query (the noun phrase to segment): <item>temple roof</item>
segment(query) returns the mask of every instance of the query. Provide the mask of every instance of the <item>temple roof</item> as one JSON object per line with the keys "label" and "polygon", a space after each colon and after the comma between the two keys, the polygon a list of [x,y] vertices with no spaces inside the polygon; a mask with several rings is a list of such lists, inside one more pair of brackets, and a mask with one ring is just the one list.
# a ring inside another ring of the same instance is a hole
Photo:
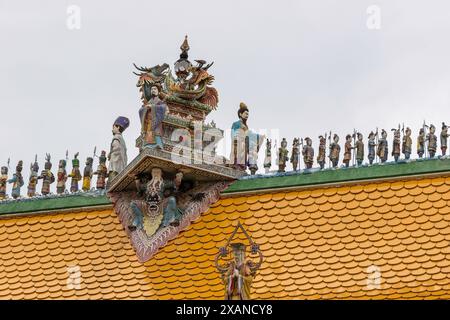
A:
{"label": "temple roof", "polygon": [[[450,170],[444,168],[449,161],[434,160],[394,166],[386,171],[413,166],[422,173],[413,170],[401,177],[393,172],[391,176],[352,183],[300,186],[291,190],[269,189],[259,194],[230,195],[221,199],[176,238],[170,241],[151,259],[143,264],[139,263],[120,221],[112,210],[88,211],[3,217],[0,222],[0,298],[88,298],[223,299],[224,288],[213,262],[219,247],[223,246],[239,220],[264,253],[264,261],[252,284],[252,299],[331,299],[386,298],[390,299],[433,298],[450,299],[450,293]],[[67,265],[79,266],[83,280],[79,290],[67,288]],[[372,272],[379,272],[380,278],[379,286],[368,288],[368,278]],[[293,176],[241,180],[235,184],[284,179],[289,181]]]}

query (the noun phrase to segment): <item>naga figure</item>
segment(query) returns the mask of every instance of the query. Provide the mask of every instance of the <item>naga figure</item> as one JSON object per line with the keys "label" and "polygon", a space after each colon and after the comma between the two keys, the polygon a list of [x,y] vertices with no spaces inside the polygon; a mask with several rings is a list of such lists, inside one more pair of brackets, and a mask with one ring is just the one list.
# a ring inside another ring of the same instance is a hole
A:
{"label": "naga figure", "polygon": [[29,181],[27,189],[28,189],[27,193],[28,197],[34,197],[36,194],[36,188],[38,181],[38,176],[39,166],[37,160],[37,156],[35,157],[35,161],[34,163],[30,165],[30,172]]}
{"label": "naga figure", "polygon": [[375,142],[376,136],[377,134],[378,136],[378,132],[374,133],[375,132],[371,131],[368,137],[368,154],[369,164],[372,165],[375,158],[375,149],[377,145],[376,140]]}
{"label": "naga figure", "polygon": [[324,138],[321,134],[318,138],[319,138],[319,150],[317,158],[317,161],[319,165],[321,170],[323,170],[325,165],[326,151],[326,134]]}
{"label": "naga figure", "polygon": [[178,172],[173,180],[167,180],[163,179],[162,170],[156,167],[151,169],[151,178],[143,187],[139,179],[136,180],[138,190],[144,190],[145,200],[134,200],[130,205],[133,218],[128,228],[132,231],[139,229],[143,229],[149,238],[161,227],[174,226],[178,226],[183,213],[182,209],[178,207],[177,200],[177,195],[182,185],[183,176],[183,172]]}
{"label": "naga figure", "polygon": [[8,167],[4,166],[1,167],[0,178],[0,200],[2,200],[6,198],[6,187],[8,179]]}
{"label": "naga figure", "polygon": [[378,142],[378,145],[377,154],[380,159],[381,163],[385,163],[387,161],[388,155],[388,149],[387,132],[383,129],[382,128],[381,137]]}
{"label": "naga figure", "polygon": [[266,174],[269,173],[271,167],[272,159],[271,148],[272,150],[272,141],[268,139],[266,139],[266,146],[264,164],[265,172]]}
{"label": "naga figure", "polygon": [[424,154],[425,150],[425,132],[424,128],[421,128],[419,131],[419,135],[417,139],[417,153],[420,159],[421,158],[422,158]]}
{"label": "naga figure", "polygon": [[108,172],[106,164],[106,151],[102,151],[100,156],[99,159],[99,164],[96,171],[92,174],[97,175],[97,179],[96,186],[97,190],[104,190],[106,186],[106,184],[107,172]]}
{"label": "naga figure", "polygon": [[70,192],[77,192],[79,191],[79,187],[78,183],[82,178],[81,173],[79,169],[79,159],[77,158],[79,154],[78,152],[77,152],[72,160],[72,172],[67,176],[70,177],[71,177],[71,183]]}
{"label": "naga figure", "polygon": [[410,156],[412,152],[412,146],[411,129],[408,127],[407,127],[404,134],[402,142],[402,152],[405,156],[405,159],[408,160],[410,159]]}
{"label": "naga figure", "polygon": [[295,171],[297,171],[297,168],[300,169],[298,165],[299,165],[300,146],[300,143],[299,138],[294,138],[292,148],[292,152],[290,160],[292,164],[294,172]]}
{"label": "naga figure", "polygon": [[356,152],[356,156],[357,166],[361,166],[363,162],[364,158],[364,146],[363,137],[362,133],[358,132],[357,135],[357,140],[355,144]]}
{"label": "naga figure", "polygon": [[306,143],[307,144],[303,146],[302,152],[303,158],[305,165],[306,169],[311,169],[314,161],[314,150],[312,146],[312,142],[311,138],[307,137],[305,139]]}
{"label": "naga figure", "polygon": [[278,168],[279,166],[278,172],[285,172],[285,169],[287,161],[289,161],[287,146],[287,142],[285,138],[283,138],[281,144],[281,145],[278,151]]}
{"label": "naga figure", "polygon": [[112,129],[113,137],[110,148],[110,152],[108,156],[109,164],[109,178],[108,183],[124,169],[127,164],[127,151],[125,142],[123,138],[122,134],[128,127],[130,123],[129,119],[125,117],[119,116],[114,123]]}
{"label": "naga figure", "polygon": [[400,124],[397,130],[394,128],[390,130],[393,131],[394,135],[393,140],[392,152],[392,156],[394,157],[395,162],[399,162],[398,161],[401,151],[401,143]]}
{"label": "naga figure", "polygon": [[336,134],[335,133],[333,137],[333,141],[329,146],[329,158],[332,163],[333,168],[335,168],[338,166],[340,150],[340,145],[338,144],[339,140],[339,136]]}
{"label": "naga figure", "polygon": [[238,170],[244,170],[248,167],[252,173],[256,172],[258,168],[257,163],[257,155],[260,146],[265,139],[264,135],[257,134],[248,129],[247,121],[249,116],[249,110],[245,103],[241,102],[237,113],[239,118],[240,119],[232,124],[231,133],[231,137],[232,139],[230,160],[233,167]]}
{"label": "naga figure", "polygon": [[43,179],[43,185],[42,183],[41,193],[44,195],[48,195],[50,192],[50,186],[55,180],[55,178],[52,172],[51,173],[52,164],[50,161],[51,159],[50,154],[46,154],[46,161],[44,166],[44,170],[42,171],[40,177],[39,175],[38,179]]}
{"label": "naga figure", "polygon": [[89,191],[91,187],[91,181],[93,173],[92,164],[93,166],[93,158],[91,157],[87,157],[85,166],[83,174],[83,178],[82,189],[84,191]]}
{"label": "naga figure", "polygon": [[168,114],[169,110],[168,106],[164,101],[160,99],[159,95],[160,95],[158,86],[156,84],[151,86],[150,93],[150,99],[141,107],[139,111],[139,115],[141,123],[141,135],[144,141],[143,145],[152,148],[158,148],[163,149],[162,134],[163,136],[163,128],[162,126],[165,115]]}
{"label": "naga figure", "polygon": [[352,136],[351,134],[347,134],[346,137],[346,141],[344,147],[344,155],[343,162],[345,165],[345,167],[349,167],[349,163],[352,158],[352,148],[353,150],[352,141]]}
{"label": "naga figure", "polygon": [[21,188],[24,184],[23,175],[22,177],[23,162],[24,161],[20,160],[17,165],[16,168],[16,172],[14,173],[12,178],[8,180],[8,183],[12,183],[13,184],[12,188],[11,195],[14,199],[20,198],[20,194]]}
{"label": "naga figure", "polygon": [[230,300],[250,300],[250,290],[251,284],[255,275],[251,269],[252,265],[251,262],[245,259],[245,245],[241,243],[232,243],[230,246],[232,247],[234,258],[230,263],[227,272],[223,276],[223,281],[225,285],[225,299]]}
{"label": "naga figure", "polygon": [[428,141],[428,148],[429,156],[430,158],[434,158],[437,148],[437,136],[434,134],[436,129],[434,125],[432,123],[430,126],[430,131],[427,135],[426,137],[426,141]]}
{"label": "naga figure", "polygon": [[66,160],[62,159],[59,162],[58,170],[57,175],[57,184],[56,186],[57,194],[61,194],[65,193],[66,189],[67,174],[66,169]]}
{"label": "naga figure", "polygon": [[441,146],[442,156],[445,156],[446,154],[448,137],[450,136],[448,133],[448,127],[443,121],[442,124],[442,130],[440,136],[440,140]]}

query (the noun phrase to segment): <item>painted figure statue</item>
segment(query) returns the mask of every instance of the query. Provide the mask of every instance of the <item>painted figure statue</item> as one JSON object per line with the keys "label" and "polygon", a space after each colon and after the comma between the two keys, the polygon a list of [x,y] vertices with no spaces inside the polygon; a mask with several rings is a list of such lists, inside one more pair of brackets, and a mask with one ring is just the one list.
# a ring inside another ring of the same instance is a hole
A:
{"label": "painted figure statue", "polygon": [[271,167],[272,159],[272,140],[268,139],[266,139],[266,146],[264,164],[265,172],[266,174],[269,173]]}
{"label": "painted figure statue", "polygon": [[93,162],[93,158],[91,157],[87,157],[85,166],[83,174],[83,178],[82,189],[84,191],[89,191],[91,187],[91,181],[93,173],[93,168],[92,170]]}
{"label": "painted figure statue", "polygon": [[70,174],[67,176],[71,178],[71,183],[70,192],[78,192],[79,190],[79,186],[78,182],[82,179],[81,173],[79,169],[79,161],[78,157],[79,153],[77,152],[72,160],[72,170]]}
{"label": "painted figure statue", "polygon": [[394,158],[395,162],[398,162],[400,156],[401,150],[401,141],[400,124],[397,129],[394,128],[390,130],[393,131],[394,136],[393,139],[392,151],[392,155]]}
{"label": "painted figure statue", "polygon": [[329,146],[329,158],[332,164],[333,168],[335,168],[338,166],[340,151],[340,145],[338,144],[339,140],[339,136],[336,134],[335,133],[333,137],[333,141]]}
{"label": "painted figure statue", "polygon": [[252,281],[254,276],[251,270],[251,265],[249,261],[245,259],[245,245],[241,243],[232,243],[230,246],[232,247],[234,259],[230,262],[228,271],[224,274],[223,279],[225,286],[225,299],[230,300],[250,300],[250,290]]}
{"label": "painted figure statue", "polygon": [[4,166],[1,167],[0,178],[0,200],[2,200],[6,198],[6,187],[8,179],[8,167]]}
{"label": "painted figure statue", "polygon": [[437,148],[437,136],[435,135],[435,131],[436,129],[434,125],[432,124],[431,123],[429,130],[431,131],[427,134],[426,139],[427,143],[428,141],[428,148],[429,156],[430,158],[434,158]]}
{"label": "painted figure statue", "polygon": [[17,165],[16,168],[16,172],[14,173],[12,178],[8,180],[8,183],[12,183],[13,184],[12,188],[11,195],[14,199],[20,198],[21,188],[24,184],[23,175],[22,177],[23,162],[24,161],[20,160]]}
{"label": "painted figure statue", "polygon": [[447,140],[450,135],[448,133],[448,127],[443,121],[442,123],[442,130],[440,136],[440,140],[442,156],[444,156],[446,155],[447,145],[448,140]]}
{"label": "painted figure statue", "polygon": [[67,174],[66,169],[66,160],[62,159],[59,162],[58,170],[57,175],[57,181],[56,188],[57,194],[61,194],[65,193],[66,189]]}
{"label": "painted figure statue", "polygon": [[252,173],[252,174],[257,171],[257,153],[261,144],[266,139],[264,135],[257,134],[249,130],[247,122],[249,115],[249,110],[245,103],[241,102],[237,113],[239,118],[240,119],[232,124],[231,133],[232,142],[230,160],[233,167],[239,170],[244,170],[248,167]]}
{"label": "painted figure statue", "polygon": [[107,172],[108,172],[106,164],[106,151],[103,150],[99,158],[99,164],[96,171],[92,174],[97,175],[96,189],[100,190],[104,190],[106,188],[106,184]]}
{"label": "painted figure statue", "polygon": [[306,141],[306,145],[303,146],[302,152],[303,158],[305,165],[306,169],[311,169],[313,165],[314,159],[314,150],[312,146],[312,139],[308,137],[306,137],[305,140]]}
{"label": "painted figure statue", "polygon": [[278,172],[285,172],[286,165],[287,161],[289,161],[288,153],[287,144],[286,138],[283,138],[281,142],[281,145],[278,151],[278,168],[279,166]]}
{"label": "painted figure statue", "polygon": [[44,166],[44,170],[42,171],[40,177],[39,175],[38,179],[43,179],[43,181],[41,191],[42,195],[48,195],[50,192],[50,185],[55,181],[55,177],[51,171],[52,166],[50,154],[46,154],[46,161]]}
{"label": "painted figure statue", "polygon": [[163,144],[162,139],[163,131],[162,124],[165,116],[170,111],[167,105],[159,96],[160,92],[159,88],[156,84],[151,86],[150,92],[151,98],[139,109],[139,115],[141,123],[141,135],[144,142],[144,146],[152,148],[157,147],[163,149]]}
{"label": "painted figure statue", "polygon": [[144,229],[145,233],[150,237],[158,230],[160,226],[166,227],[170,225],[177,227],[184,211],[178,207],[176,197],[181,185],[183,177],[183,172],[178,172],[173,180],[164,180],[162,169],[154,167],[151,171],[151,179],[142,187],[141,182],[138,178],[136,182],[139,190],[144,189],[145,200],[133,200],[130,206],[133,218],[129,227],[131,231],[138,229]]}
{"label": "painted figure statue", "polygon": [[419,133],[419,135],[417,139],[417,153],[420,159],[421,158],[422,158],[424,154],[425,150],[425,132],[424,128],[420,128]]}
{"label": "painted figure statue", "polygon": [[319,165],[321,170],[324,169],[325,164],[326,152],[326,135],[325,133],[325,137],[321,135],[317,138],[319,138],[319,149],[317,159],[317,161]]}
{"label": "painted figure statue", "polygon": [[375,149],[377,145],[376,140],[376,135],[378,135],[378,133],[373,133],[375,132],[371,131],[368,137],[368,154],[369,164],[372,165],[375,158]]}
{"label": "painted figure statue", "polygon": [[36,154],[34,163],[30,165],[30,172],[29,181],[27,189],[28,189],[27,193],[28,197],[34,197],[36,194],[36,188],[38,181],[38,177],[39,165],[37,161],[37,156]]}
{"label": "painted figure statue", "polygon": [[129,124],[129,119],[125,117],[119,116],[114,123],[112,128],[113,137],[110,148],[110,152],[108,156],[109,164],[109,181],[113,179],[116,176],[124,169],[127,164],[127,151],[125,142],[121,134],[128,128]]}
{"label": "painted figure statue", "polygon": [[350,160],[352,159],[352,148],[353,150],[352,141],[352,135],[348,134],[346,136],[346,141],[344,147],[344,155],[343,162],[345,165],[345,167],[349,167]]}
{"label": "painted figure statue", "polygon": [[363,162],[364,158],[364,146],[363,137],[362,133],[358,132],[357,135],[357,140],[355,144],[356,152],[356,156],[357,166],[361,166]]}
{"label": "painted figure statue", "polygon": [[300,140],[299,138],[295,138],[293,139],[292,152],[290,160],[292,164],[294,172],[295,171],[300,170],[299,164],[300,150]]}
{"label": "painted figure statue", "polygon": [[407,127],[404,134],[402,142],[402,152],[405,156],[405,159],[408,160],[410,159],[410,156],[412,152],[412,146],[411,129],[408,127]]}
{"label": "painted figure statue", "polygon": [[385,163],[387,161],[388,155],[388,149],[387,132],[383,129],[382,128],[381,137],[378,142],[377,154],[380,159],[381,163]]}

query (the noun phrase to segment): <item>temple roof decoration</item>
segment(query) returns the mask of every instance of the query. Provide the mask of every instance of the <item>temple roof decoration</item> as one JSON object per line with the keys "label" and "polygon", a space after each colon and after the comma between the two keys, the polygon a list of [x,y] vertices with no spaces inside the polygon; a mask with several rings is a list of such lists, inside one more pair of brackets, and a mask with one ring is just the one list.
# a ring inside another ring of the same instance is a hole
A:
{"label": "temple roof decoration", "polygon": [[[334,186],[310,186],[304,189],[269,191],[263,194],[243,195],[221,199],[177,237],[170,241],[145,263],[140,263],[116,214],[110,210],[53,214],[39,214],[28,216],[11,216],[0,219],[0,297],[6,299],[57,299],[223,299],[224,287],[213,263],[217,252],[235,230],[236,221],[240,221],[264,254],[264,260],[252,284],[251,295],[255,299],[450,299],[450,264],[448,243],[450,239],[450,169],[436,177],[417,175],[382,181],[376,179],[351,185],[344,182]],[[78,267],[83,280],[79,289],[67,288],[67,265]],[[381,275],[381,281],[368,288],[368,282],[376,271]],[[245,234],[239,233],[236,240],[246,241]]]}

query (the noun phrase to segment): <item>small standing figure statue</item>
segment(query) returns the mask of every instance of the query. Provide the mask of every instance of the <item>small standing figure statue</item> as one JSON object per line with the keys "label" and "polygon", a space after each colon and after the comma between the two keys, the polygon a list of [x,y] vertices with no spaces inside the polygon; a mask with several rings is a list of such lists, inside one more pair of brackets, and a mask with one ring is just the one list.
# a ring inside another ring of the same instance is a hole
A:
{"label": "small standing figure statue", "polygon": [[404,134],[402,142],[402,152],[405,156],[405,159],[408,160],[410,159],[410,156],[412,152],[412,146],[411,129],[408,127],[407,127]]}
{"label": "small standing figure statue", "polygon": [[28,197],[34,197],[36,194],[36,186],[38,182],[38,176],[39,166],[37,160],[37,154],[35,157],[35,161],[34,163],[30,165],[30,173],[28,187],[27,186],[28,191],[27,193]]}
{"label": "small standing figure statue", "polygon": [[6,198],[6,188],[8,177],[8,167],[4,166],[1,167],[0,182],[0,200],[2,200]]}
{"label": "small standing figure statue", "polygon": [[345,165],[345,167],[349,168],[349,163],[352,158],[352,148],[353,150],[352,143],[352,136],[351,134],[347,134],[346,136],[346,140],[344,148],[344,157],[343,161]]}
{"label": "small standing figure statue", "polygon": [[387,161],[388,155],[388,149],[387,132],[383,129],[382,128],[381,137],[378,142],[378,145],[377,154],[380,159],[381,163],[385,163]]}
{"label": "small standing figure statue", "polygon": [[125,142],[123,138],[122,134],[128,127],[130,122],[128,118],[120,116],[116,120],[113,125],[112,134],[113,132],[113,138],[111,143],[110,152],[108,156],[109,164],[109,181],[113,179],[116,176],[124,169],[127,164],[127,151]]}
{"label": "small standing figure statue", "polygon": [[357,166],[361,166],[363,162],[364,158],[364,146],[363,137],[362,133],[358,132],[357,135],[357,140],[355,144],[356,150],[356,156]]}
{"label": "small standing figure statue", "polygon": [[97,179],[96,186],[97,190],[104,190],[106,186],[106,181],[108,170],[107,171],[106,160],[106,151],[103,150],[99,158],[99,164],[96,171],[92,174],[97,175]]}
{"label": "small standing figure statue", "polygon": [[424,154],[425,150],[425,132],[424,128],[421,128],[419,131],[419,135],[417,139],[417,153],[420,159],[421,158],[422,158]]}
{"label": "small standing figure statue", "polygon": [[333,142],[330,144],[329,149],[329,157],[332,163],[333,168],[335,168],[338,166],[340,151],[340,145],[338,144],[339,140],[339,136],[336,134],[334,134],[333,138]]}
{"label": "small standing figure statue", "polygon": [[79,159],[77,159],[79,153],[77,152],[72,160],[72,172],[67,176],[70,177],[71,177],[71,183],[70,192],[78,192],[79,188],[79,187],[78,183],[82,178],[79,168]]}
{"label": "small standing figure statue", "polygon": [[286,162],[289,161],[287,146],[287,142],[285,138],[283,138],[278,153],[278,164],[279,168],[278,172],[285,172]]}
{"label": "small standing figure statue", "polygon": [[56,186],[57,194],[63,194],[66,190],[67,173],[66,170],[66,160],[62,159],[59,162],[59,166],[57,174],[57,184]]}
{"label": "small standing figure statue", "polygon": [[314,161],[314,150],[312,146],[312,142],[311,138],[307,137],[305,139],[306,143],[307,144],[303,146],[302,153],[306,169],[311,169]]}
{"label": "small standing figure statue", "polygon": [[401,151],[401,143],[400,124],[397,129],[394,128],[390,130],[394,132],[392,151],[392,155],[394,158],[395,162],[399,162],[398,161]]}
{"label": "small standing figure statue", "polygon": [[41,191],[42,195],[48,195],[50,192],[50,186],[55,180],[55,178],[52,172],[51,173],[52,164],[50,161],[51,159],[50,154],[46,154],[46,162],[44,166],[44,170],[42,171],[40,177],[39,175],[38,179],[43,179],[43,182]]}
{"label": "small standing figure statue", "polygon": [[88,157],[86,161],[86,165],[85,165],[83,177],[82,190],[85,191],[89,191],[91,187],[91,181],[93,173],[92,164],[93,166],[93,159],[92,157]]}
{"label": "small standing figure statue", "polygon": [[369,164],[372,165],[375,158],[375,149],[377,145],[376,140],[376,135],[378,135],[378,133],[373,133],[375,132],[371,131],[368,137],[368,154]]}
{"label": "small standing figure statue", "polygon": [[428,140],[428,148],[429,156],[430,158],[434,158],[437,148],[437,136],[434,134],[436,129],[434,125],[432,124],[431,123],[429,130],[431,131],[427,134],[426,139],[427,142]]}
{"label": "small standing figure statue", "polygon": [[160,92],[158,85],[154,84],[156,85],[151,86],[150,92],[151,98],[140,108],[139,113],[140,118],[141,122],[141,135],[144,142],[144,146],[152,148],[158,148],[163,149],[163,140],[162,142],[163,129],[162,124],[165,116],[168,114],[169,110],[167,105],[164,101],[160,99]]}
{"label": "small standing figure statue", "polygon": [[444,122],[442,122],[442,130],[440,136],[440,140],[441,146],[442,156],[446,156],[447,144],[447,140],[450,135],[448,133],[448,128]]}
{"label": "small standing figure statue", "polygon": [[16,172],[14,173],[12,178],[8,180],[8,183],[12,183],[13,184],[12,188],[11,195],[14,199],[16,199],[20,197],[20,190],[21,188],[24,184],[23,175],[22,177],[23,162],[24,161],[20,160],[17,165],[16,168]]}
{"label": "small standing figure statue", "polygon": [[293,168],[294,171],[300,170],[299,164],[300,148],[300,139],[295,137],[293,141],[292,152],[290,160],[292,164]]}
{"label": "small standing figure statue", "polygon": [[321,134],[318,138],[319,138],[319,150],[317,158],[317,161],[319,165],[321,170],[323,170],[325,165],[326,149],[326,133],[324,138]]}

